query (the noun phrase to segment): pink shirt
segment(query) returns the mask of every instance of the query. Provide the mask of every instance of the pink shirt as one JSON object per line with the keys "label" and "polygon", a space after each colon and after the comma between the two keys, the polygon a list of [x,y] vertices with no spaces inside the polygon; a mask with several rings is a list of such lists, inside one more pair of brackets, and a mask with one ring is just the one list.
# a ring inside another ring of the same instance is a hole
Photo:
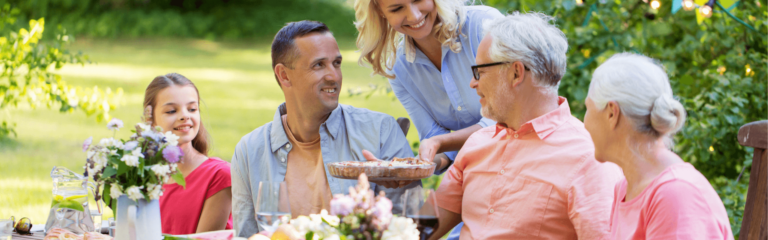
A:
{"label": "pink shirt", "polygon": [[461,214],[465,224],[461,231],[460,239],[602,239],[608,236],[614,185],[624,177],[617,165],[610,163],[601,164],[594,159],[594,147],[589,134],[579,120],[572,116],[566,99],[560,97],[558,109],[525,123],[518,131],[499,126],[484,128],[471,135],[459,153],[453,165],[446,173],[438,190],[438,205],[447,210]]}
{"label": "pink shirt", "polygon": [[[162,232],[166,234],[191,234],[196,232],[198,223],[206,200],[220,191],[231,186],[230,163],[217,158],[209,158],[185,177],[186,186],[185,188],[175,183],[163,185],[164,192],[160,199],[160,204]],[[232,229],[232,218],[231,213],[225,229]]]}
{"label": "pink shirt", "polygon": [[636,197],[628,202],[624,201],[626,195],[627,181],[625,180],[617,184],[615,194],[615,201],[611,221],[611,231],[613,238],[618,240],[667,239],[693,239],[697,240],[714,239],[734,239],[726,211],[721,200],[713,188],[704,176],[688,163],[683,163],[670,166],[658,176]]}

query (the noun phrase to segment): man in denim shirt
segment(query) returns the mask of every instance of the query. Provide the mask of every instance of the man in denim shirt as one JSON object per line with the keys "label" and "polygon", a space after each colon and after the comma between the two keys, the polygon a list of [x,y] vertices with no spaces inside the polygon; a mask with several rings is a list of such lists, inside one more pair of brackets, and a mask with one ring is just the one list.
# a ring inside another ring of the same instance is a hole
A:
{"label": "man in denim shirt", "polygon": [[[292,217],[317,213],[322,209],[329,209],[331,194],[347,194],[350,187],[355,186],[358,181],[333,178],[324,164],[345,161],[366,161],[361,151],[368,150],[378,159],[390,159],[394,157],[414,157],[405,137],[394,118],[385,114],[338,104],[338,98],[341,91],[342,75],[340,68],[342,57],[334,37],[323,23],[311,21],[290,22],[276,34],[272,47],[272,65],[277,80],[285,96],[285,103],[279,106],[272,121],[244,136],[237,145],[231,162],[232,180],[232,205],[234,224],[237,236],[248,237],[262,230],[258,229],[255,214],[259,182],[263,181],[280,182],[285,181],[288,188]],[[420,186],[420,182],[416,181],[404,188],[390,189],[371,183],[374,192],[385,191],[387,197],[393,200],[394,207],[393,212],[399,213],[401,209],[399,198],[406,189]]]}

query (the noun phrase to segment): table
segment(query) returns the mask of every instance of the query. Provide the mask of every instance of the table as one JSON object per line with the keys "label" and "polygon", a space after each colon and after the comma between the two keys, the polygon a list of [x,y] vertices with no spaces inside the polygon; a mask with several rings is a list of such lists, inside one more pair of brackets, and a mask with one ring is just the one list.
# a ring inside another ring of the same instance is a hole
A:
{"label": "table", "polygon": [[40,240],[44,239],[45,236],[44,231],[44,224],[36,224],[30,229],[32,234],[33,235],[23,235],[13,232],[10,238],[14,240],[19,239],[31,239]]}
{"label": "table", "polygon": [[[194,238],[199,238],[206,239],[206,237],[212,237],[217,236],[215,237],[228,236],[234,234],[234,230],[223,230],[219,231],[215,231],[203,233],[194,234],[186,235],[175,235],[179,237]],[[14,240],[18,239],[21,240],[43,240],[45,236],[41,229],[33,228],[32,235],[22,235],[14,232],[11,236],[11,239]],[[236,239],[245,240],[245,238],[234,238]]]}
{"label": "table", "polygon": [[45,235],[44,233],[40,232],[35,232],[31,235],[21,235],[17,233],[14,232],[11,236],[11,238],[12,240],[21,239],[27,239],[40,240],[44,239]]}

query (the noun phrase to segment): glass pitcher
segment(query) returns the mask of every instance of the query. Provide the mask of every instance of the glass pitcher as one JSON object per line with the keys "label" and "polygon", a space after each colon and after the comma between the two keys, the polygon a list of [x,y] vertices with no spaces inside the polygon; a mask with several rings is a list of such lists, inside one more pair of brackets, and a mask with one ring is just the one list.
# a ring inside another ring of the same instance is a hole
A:
{"label": "glass pitcher", "polygon": [[[96,189],[93,183],[88,181],[88,177],[75,173],[66,168],[57,166],[52,169],[51,173],[51,177],[53,181],[53,198],[51,207],[45,227],[46,232],[55,227],[65,229],[77,234],[82,234],[86,232],[92,232],[95,230],[92,215],[89,206],[88,196],[89,188],[94,197],[96,194]],[[102,212],[102,207],[97,200],[98,215]]]}

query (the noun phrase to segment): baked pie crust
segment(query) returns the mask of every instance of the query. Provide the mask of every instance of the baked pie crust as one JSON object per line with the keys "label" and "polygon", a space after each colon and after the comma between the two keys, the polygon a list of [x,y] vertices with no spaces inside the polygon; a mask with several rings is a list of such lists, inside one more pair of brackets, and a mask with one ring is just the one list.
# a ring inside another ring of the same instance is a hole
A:
{"label": "baked pie crust", "polygon": [[429,177],[433,174],[436,164],[430,161],[425,161],[415,158],[394,158],[390,161],[351,161],[331,163],[326,165],[331,175],[337,178],[348,179],[358,179],[360,174],[365,173],[371,181],[384,180],[417,180]]}

